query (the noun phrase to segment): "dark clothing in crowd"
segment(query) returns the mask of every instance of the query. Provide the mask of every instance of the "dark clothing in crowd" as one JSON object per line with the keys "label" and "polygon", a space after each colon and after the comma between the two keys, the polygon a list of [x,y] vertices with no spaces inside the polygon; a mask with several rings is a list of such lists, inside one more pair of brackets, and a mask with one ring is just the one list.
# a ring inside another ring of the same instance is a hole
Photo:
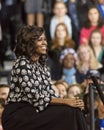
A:
{"label": "dark clothing in crowd", "polygon": [[22,23],[21,16],[21,2],[20,2],[16,0],[5,0],[2,2],[1,17],[1,23],[3,35],[3,45],[2,49],[3,49],[5,53],[8,48],[10,45],[10,49],[13,50],[16,44],[15,37],[16,39],[16,34],[18,30],[18,29]]}

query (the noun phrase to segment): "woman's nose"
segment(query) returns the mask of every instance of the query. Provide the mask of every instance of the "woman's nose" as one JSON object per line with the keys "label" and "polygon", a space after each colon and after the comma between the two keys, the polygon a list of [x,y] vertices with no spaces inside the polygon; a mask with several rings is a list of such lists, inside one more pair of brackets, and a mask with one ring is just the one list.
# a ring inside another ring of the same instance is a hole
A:
{"label": "woman's nose", "polygon": [[47,45],[47,41],[43,39],[42,42],[44,45]]}

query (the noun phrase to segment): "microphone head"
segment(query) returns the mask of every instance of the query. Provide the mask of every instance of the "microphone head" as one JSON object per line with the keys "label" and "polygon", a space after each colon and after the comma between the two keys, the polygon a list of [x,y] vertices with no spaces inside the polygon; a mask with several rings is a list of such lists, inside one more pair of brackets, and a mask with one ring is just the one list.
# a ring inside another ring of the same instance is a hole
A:
{"label": "microphone head", "polygon": [[86,78],[93,78],[91,77],[99,78],[100,80],[100,76],[101,76],[99,71],[97,70],[89,70],[86,75]]}

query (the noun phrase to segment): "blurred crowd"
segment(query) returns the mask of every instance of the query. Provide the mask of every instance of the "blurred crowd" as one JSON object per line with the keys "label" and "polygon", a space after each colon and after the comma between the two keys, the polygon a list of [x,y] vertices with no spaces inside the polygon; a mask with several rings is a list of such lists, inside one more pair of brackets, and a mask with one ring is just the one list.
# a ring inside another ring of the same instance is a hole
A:
{"label": "blurred crowd", "polygon": [[[16,34],[19,29],[23,24],[34,25],[40,26],[45,28],[45,31],[48,44],[48,57],[47,64],[49,68],[53,84],[53,88],[58,95],[62,98],[77,98],[75,97],[83,98],[85,104],[85,108],[84,113],[89,126],[89,97],[89,83],[92,83],[90,76],[92,74],[97,77],[103,93],[104,93],[104,81],[103,83],[104,75],[104,0],[0,0],[0,71],[4,70],[4,60],[15,60],[15,56],[14,52],[16,44],[18,44],[16,41]],[[95,118],[96,130],[104,130],[104,106],[99,96],[97,91],[95,89],[94,94],[94,105],[96,116]],[[9,85],[1,84],[0,87],[0,116],[4,108],[5,100],[9,91]],[[2,97],[3,93],[6,96]]]}

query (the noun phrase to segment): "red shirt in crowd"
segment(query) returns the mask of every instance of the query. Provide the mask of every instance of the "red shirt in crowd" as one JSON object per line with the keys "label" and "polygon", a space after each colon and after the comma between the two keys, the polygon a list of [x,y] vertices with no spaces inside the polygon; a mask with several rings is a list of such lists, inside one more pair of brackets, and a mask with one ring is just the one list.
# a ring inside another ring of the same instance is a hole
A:
{"label": "red shirt in crowd", "polygon": [[[96,29],[96,26],[92,26],[89,28],[85,28],[84,26],[81,30],[80,35],[80,44],[84,44],[88,43],[90,36],[91,32],[95,29]],[[100,29],[101,32],[103,36],[103,41],[104,39],[104,27],[103,25]]]}

